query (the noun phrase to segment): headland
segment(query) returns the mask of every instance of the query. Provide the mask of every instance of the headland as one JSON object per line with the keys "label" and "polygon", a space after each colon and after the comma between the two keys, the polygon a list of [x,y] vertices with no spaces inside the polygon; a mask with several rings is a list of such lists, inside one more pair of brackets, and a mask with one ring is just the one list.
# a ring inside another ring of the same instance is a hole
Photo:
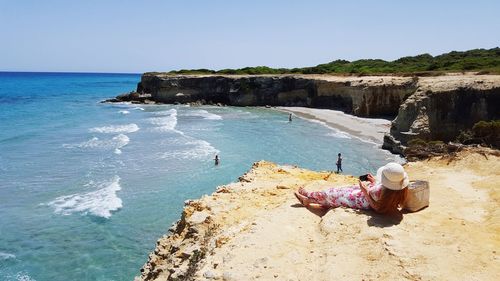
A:
{"label": "headland", "polygon": [[429,181],[431,188],[431,206],[415,213],[404,213],[402,217],[385,217],[369,211],[363,212],[338,207],[325,213],[313,213],[302,207],[293,196],[293,191],[302,186],[315,190],[358,182],[356,178],[327,172],[315,172],[291,166],[281,166],[263,161],[255,163],[251,170],[234,183],[219,187],[213,194],[200,199],[187,201],[181,218],[157,244],[136,280],[330,280],[334,277],[347,280],[461,280],[468,278],[475,280],[495,280],[499,269],[500,214],[497,208],[500,198],[496,185],[500,179],[500,155],[497,150],[468,148],[453,156],[437,157],[422,161],[408,163],[405,167],[411,178]]}

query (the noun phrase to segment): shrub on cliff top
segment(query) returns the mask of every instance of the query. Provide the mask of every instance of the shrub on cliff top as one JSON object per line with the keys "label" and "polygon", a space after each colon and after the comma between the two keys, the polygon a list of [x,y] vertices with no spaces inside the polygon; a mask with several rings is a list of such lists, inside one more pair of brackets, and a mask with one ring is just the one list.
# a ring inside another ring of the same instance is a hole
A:
{"label": "shrub on cliff top", "polygon": [[475,137],[481,139],[482,142],[488,145],[499,148],[500,146],[500,120],[493,120],[491,121],[481,121],[475,124],[472,129]]}
{"label": "shrub on cliff top", "polygon": [[351,62],[346,60],[337,60],[312,67],[295,68],[291,69],[281,68],[272,68],[264,66],[250,67],[246,67],[238,69],[224,69],[217,71],[206,69],[200,69],[171,71],[170,74],[236,74],[240,75],[244,74],[248,75],[267,74],[324,74],[328,73],[337,74],[353,74],[357,75],[362,74],[392,74],[396,73],[400,74],[409,73],[416,74],[421,73],[425,75],[438,75],[447,72],[480,71],[492,73],[500,73],[500,47],[489,49],[477,49],[461,52],[454,51],[436,56],[425,54],[414,56],[403,57],[394,61],[387,61],[379,59],[363,59]]}

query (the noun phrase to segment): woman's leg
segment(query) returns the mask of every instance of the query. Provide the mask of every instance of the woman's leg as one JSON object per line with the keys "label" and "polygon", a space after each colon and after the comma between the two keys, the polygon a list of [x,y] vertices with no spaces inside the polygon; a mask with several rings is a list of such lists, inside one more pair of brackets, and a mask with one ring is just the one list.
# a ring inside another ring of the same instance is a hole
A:
{"label": "woman's leg", "polygon": [[307,191],[303,188],[300,188],[298,192],[302,195],[308,198],[310,202],[319,204],[325,207],[339,207],[336,203],[338,200],[339,193],[339,189],[337,188],[332,188],[321,191],[315,191],[313,192]]}

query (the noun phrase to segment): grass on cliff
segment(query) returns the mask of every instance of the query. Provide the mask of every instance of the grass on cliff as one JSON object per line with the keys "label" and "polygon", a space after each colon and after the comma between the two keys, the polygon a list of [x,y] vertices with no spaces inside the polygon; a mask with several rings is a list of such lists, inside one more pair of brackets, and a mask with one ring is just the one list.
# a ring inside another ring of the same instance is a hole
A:
{"label": "grass on cliff", "polygon": [[387,74],[416,75],[439,75],[446,72],[455,72],[476,71],[480,74],[500,74],[500,47],[489,49],[475,49],[461,52],[455,51],[436,56],[425,54],[414,56],[403,57],[393,61],[387,61],[379,59],[364,59],[350,62],[346,60],[337,60],[312,67],[294,68],[290,69],[284,68],[271,68],[266,66],[248,67],[237,69],[223,69],[218,71],[206,69],[185,69],[167,72],[170,74],[221,74],[244,75],[269,74],[336,74],[359,75]]}

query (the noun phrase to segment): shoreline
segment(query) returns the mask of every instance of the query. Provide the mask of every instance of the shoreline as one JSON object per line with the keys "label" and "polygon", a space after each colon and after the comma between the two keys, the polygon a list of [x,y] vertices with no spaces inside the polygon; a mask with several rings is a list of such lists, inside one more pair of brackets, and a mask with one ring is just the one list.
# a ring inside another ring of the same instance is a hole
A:
{"label": "shoreline", "polygon": [[[344,113],[345,112],[328,109],[322,109],[302,107],[276,107],[277,110],[294,114],[299,117],[308,119],[317,120],[323,122],[330,127],[358,138],[364,141],[368,141],[374,143],[378,146],[383,144],[384,135],[389,133],[391,124],[390,120],[378,118],[364,118]],[[357,130],[352,128],[357,128]]]}

